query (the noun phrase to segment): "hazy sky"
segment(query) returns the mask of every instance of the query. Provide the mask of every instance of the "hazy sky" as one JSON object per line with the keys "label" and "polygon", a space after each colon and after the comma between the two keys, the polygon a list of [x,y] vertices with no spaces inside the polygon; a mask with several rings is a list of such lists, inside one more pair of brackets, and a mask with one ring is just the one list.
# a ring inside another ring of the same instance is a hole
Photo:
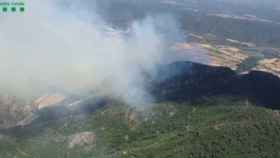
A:
{"label": "hazy sky", "polygon": [[125,32],[111,28],[95,12],[95,6],[86,7],[82,1],[73,2],[58,0],[47,0],[43,1],[33,0],[28,0],[28,10],[22,14],[9,14],[0,16],[0,70],[1,72],[0,85],[2,93],[9,93],[19,96],[35,96],[50,92],[55,89],[72,93],[77,93],[90,90],[97,90],[122,98],[128,102],[134,102],[139,103],[151,99],[144,89],[145,85],[142,74],[143,71],[152,72],[156,65],[160,63],[165,52],[169,41],[174,39],[167,39],[164,34],[160,31],[162,22],[166,22],[170,25],[164,25],[164,30],[173,35],[175,40],[178,28],[172,18],[165,15],[154,17],[147,17],[139,21],[134,21]]}

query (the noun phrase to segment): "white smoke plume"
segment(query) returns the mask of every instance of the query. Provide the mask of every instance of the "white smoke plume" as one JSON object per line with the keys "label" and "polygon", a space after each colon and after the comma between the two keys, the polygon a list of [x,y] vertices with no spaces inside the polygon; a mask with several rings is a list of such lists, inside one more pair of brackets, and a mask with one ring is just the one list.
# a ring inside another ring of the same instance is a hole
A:
{"label": "white smoke plume", "polygon": [[126,31],[121,31],[110,27],[95,12],[94,6],[90,7],[83,7],[83,1],[72,2],[59,0],[46,0],[42,1],[34,0],[29,0],[25,2],[27,6],[25,13],[8,13],[0,15],[0,89],[1,93],[8,93],[20,97],[36,97],[46,93],[53,89],[57,89],[61,91],[78,93],[88,91],[102,91],[121,98],[131,104],[148,102],[151,99],[145,90],[145,83],[143,80],[142,71],[150,72],[154,70],[155,66],[161,62],[169,40],[156,28],[161,24],[168,23],[171,28],[167,31],[177,31],[176,24],[172,25],[173,21],[172,18],[159,17],[159,18],[148,17],[140,21],[134,21]]}

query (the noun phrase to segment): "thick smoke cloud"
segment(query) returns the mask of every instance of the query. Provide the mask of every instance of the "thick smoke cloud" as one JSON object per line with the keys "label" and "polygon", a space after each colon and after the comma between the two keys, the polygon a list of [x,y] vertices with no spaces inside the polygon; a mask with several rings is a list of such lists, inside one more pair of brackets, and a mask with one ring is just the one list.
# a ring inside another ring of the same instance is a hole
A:
{"label": "thick smoke cloud", "polygon": [[[148,102],[152,99],[145,90],[145,84],[142,72],[152,72],[156,67],[156,65],[161,63],[164,57],[170,41],[175,39],[168,39],[168,35],[164,35],[161,31],[178,33],[178,29],[176,23],[168,16],[147,17],[140,21],[135,21],[124,31],[114,29],[108,26],[95,12],[95,5],[91,3],[91,7],[85,7],[83,1],[76,2],[48,0],[41,1],[35,0],[30,0],[26,2],[27,4],[27,11],[23,14],[10,14],[0,15],[0,70],[1,74],[0,83],[1,93],[14,95],[19,97],[30,98],[55,91],[71,93],[83,93],[92,90],[122,98],[127,102],[132,104]],[[163,22],[170,23],[162,30]]]}

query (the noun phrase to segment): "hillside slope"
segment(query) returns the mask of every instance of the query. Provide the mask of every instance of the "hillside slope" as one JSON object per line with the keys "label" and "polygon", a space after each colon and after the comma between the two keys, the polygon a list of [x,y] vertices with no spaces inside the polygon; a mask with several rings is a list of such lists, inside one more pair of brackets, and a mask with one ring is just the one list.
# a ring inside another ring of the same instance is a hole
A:
{"label": "hillside slope", "polygon": [[[241,157],[254,158],[259,157],[274,158],[280,156],[279,148],[280,144],[280,112],[249,105],[248,101],[243,101],[236,98],[211,98],[202,103],[194,104],[185,103],[179,104],[166,102],[152,106],[143,111],[139,111],[126,105],[109,105],[92,114],[84,115],[69,116],[55,120],[43,122],[44,130],[34,131],[36,129],[27,129],[23,128],[15,132],[9,132],[9,135],[0,135],[0,157],[10,158],[14,157],[25,158],[47,158],[52,157],[59,158],[64,157],[71,158],[110,157],[115,158],[119,157],[156,158],[178,158],[185,157],[196,158],[201,157],[208,158],[237,158]],[[69,140],[72,136],[83,132],[93,132],[96,136],[95,144],[85,143],[73,148],[69,148]]]}

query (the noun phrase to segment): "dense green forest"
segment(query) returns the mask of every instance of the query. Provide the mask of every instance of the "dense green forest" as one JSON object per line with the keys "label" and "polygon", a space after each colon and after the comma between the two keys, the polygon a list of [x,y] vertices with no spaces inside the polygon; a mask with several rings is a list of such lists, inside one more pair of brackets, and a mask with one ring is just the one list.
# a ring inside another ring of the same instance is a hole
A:
{"label": "dense green forest", "polygon": [[[119,157],[138,158],[182,158],[182,156],[187,158],[240,158],[244,157],[253,158],[274,158],[280,156],[279,148],[280,144],[280,112],[254,106],[245,100],[234,98],[209,98],[200,103],[179,103],[166,102],[152,105],[143,110],[138,110],[127,105],[115,104],[109,105],[89,115],[82,115],[70,116],[51,121],[42,122],[43,129],[36,131],[36,128],[32,129],[33,132],[27,132],[31,129],[21,129],[14,133],[11,131],[9,136],[4,136],[0,137],[0,157],[11,158],[17,157],[26,158],[50,158],[48,157],[60,158],[64,157],[71,158],[77,158],[110,157],[115,158]],[[87,145],[69,149],[68,140],[70,135],[84,131],[96,133],[96,142],[93,146]]]}

